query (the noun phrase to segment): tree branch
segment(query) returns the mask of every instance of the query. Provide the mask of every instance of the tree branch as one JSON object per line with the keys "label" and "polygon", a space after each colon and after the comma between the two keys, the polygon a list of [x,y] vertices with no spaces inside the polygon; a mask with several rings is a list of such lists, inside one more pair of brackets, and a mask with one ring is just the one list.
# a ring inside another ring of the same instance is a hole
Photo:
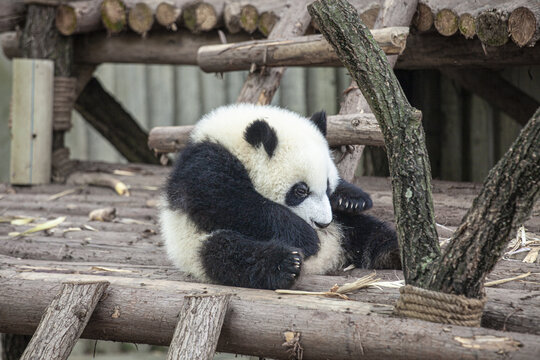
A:
{"label": "tree branch", "polygon": [[389,65],[385,55],[375,42],[367,27],[362,23],[356,11],[345,0],[327,1],[318,0],[308,7],[310,13],[317,23],[321,32],[332,46],[358,85],[376,117],[382,130],[389,159],[392,180],[394,209],[401,252],[404,274],[407,283],[414,285],[428,274],[428,270],[440,256],[440,252],[435,224],[431,190],[431,174],[421,121],[421,113],[409,104],[396,78]]}

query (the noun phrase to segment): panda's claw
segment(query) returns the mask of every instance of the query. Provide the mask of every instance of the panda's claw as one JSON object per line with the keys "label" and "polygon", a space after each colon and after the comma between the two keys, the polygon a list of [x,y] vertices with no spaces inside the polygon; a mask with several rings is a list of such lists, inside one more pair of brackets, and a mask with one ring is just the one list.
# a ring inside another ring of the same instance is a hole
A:
{"label": "panda's claw", "polygon": [[295,255],[299,255],[299,252],[297,251],[292,251],[291,254]]}
{"label": "panda's claw", "polygon": [[341,206],[342,202],[342,198],[339,198],[338,202],[338,206]]}

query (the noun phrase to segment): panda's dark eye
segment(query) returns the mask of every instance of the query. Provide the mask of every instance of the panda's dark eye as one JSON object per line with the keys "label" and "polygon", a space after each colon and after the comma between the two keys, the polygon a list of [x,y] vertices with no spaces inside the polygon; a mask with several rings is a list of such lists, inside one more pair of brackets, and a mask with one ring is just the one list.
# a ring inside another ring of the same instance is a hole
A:
{"label": "panda's dark eye", "polygon": [[294,191],[295,195],[299,198],[303,198],[308,196],[309,194],[309,189],[305,183],[300,183],[295,187]]}
{"label": "panda's dark eye", "polygon": [[310,193],[309,188],[306,183],[302,182],[298,182],[290,188],[286,195],[285,201],[286,205],[291,206],[296,206],[300,204],[308,197]]}

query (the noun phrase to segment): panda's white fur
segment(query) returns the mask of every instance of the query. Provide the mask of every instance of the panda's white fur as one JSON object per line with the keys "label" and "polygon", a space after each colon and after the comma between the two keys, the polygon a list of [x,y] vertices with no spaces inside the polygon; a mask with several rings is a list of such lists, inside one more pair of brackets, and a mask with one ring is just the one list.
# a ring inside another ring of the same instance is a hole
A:
{"label": "panda's white fur", "polygon": [[[320,242],[320,251],[306,260],[302,267],[302,273],[321,274],[337,268],[343,264],[344,258],[341,243],[342,232],[339,224],[332,223],[326,228],[320,229],[315,226],[314,222],[325,224],[332,222],[332,212],[327,193],[327,186],[333,192],[339,181],[338,172],[332,160],[326,139],[313,122],[292,112],[277,107],[246,104],[236,104],[217,109],[202,118],[191,133],[191,141],[195,143],[208,141],[221,144],[244,165],[255,188],[261,195],[275,202],[286,206],[285,197],[292,185],[300,181],[308,183],[312,194],[298,206],[288,208],[309,223],[317,232]],[[177,267],[204,281],[208,281],[199,256],[199,252],[203,242],[211,235],[202,231],[190,220],[188,215],[177,210],[171,210],[164,204],[160,217],[161,229],[169,257]],[[265,120],[277,133],[278,145],[270,158],[262,147],[255,148],[244,139],[245,129],[256,120]]]}

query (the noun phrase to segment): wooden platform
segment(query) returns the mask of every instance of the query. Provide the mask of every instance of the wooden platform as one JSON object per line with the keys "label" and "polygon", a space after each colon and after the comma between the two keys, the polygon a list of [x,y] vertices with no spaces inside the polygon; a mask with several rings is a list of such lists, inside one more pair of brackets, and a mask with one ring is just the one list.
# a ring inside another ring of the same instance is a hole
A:
{"label": "wooden platform", "polygon": [[[149,291],[144,299],[133,299],[134,304],[118,303],[112,289],[112,302],[106,310],[98,306],[82,337],[167,345],[175,325],[174,307],[161,315],[158,305],[169,304],[167,297],[171,294],[216,290],[234,292],[238,297],[280,299],[274,292],[220,287],[193,283],[192,291],[184,282],[194,282],[191,278],[172,267],[165,253],[157,222],[158,205],[161,187],[170,168],[156,166],[91,163],[80,163],[77,170],[85,174],[107,173],[129,186],[130,196],[120,196],[111,189],[103,187],[53,184],[44,186],[14,187],[0,183],[0,219],[6,220],[12,216],[37,218],[29,225],[13,225],[8,222],[0,222],[0,285],[0,314],[0,332],[31,334],[36,327],[43,310],[53,298],[61,283],[75,279],[109,279],[113,290],[115,285]],[[540,335],[540,264],[525,264],[519,260],[502,260],[487,280],[495,280],[532,272],[526,279],[513,281],[487,289],[488,300],[482,326],[496,329]],[[480,188],[479,184],[434,181],[434,198],[439,234],[442,239],[449,237],[452,229],[457,226]],[[372,195],[374,203],[371,213],[389,221],[393,220],[390,181],[382,178],[360,178],[358,183]],[[368,273],[363,269],[331,276],[308,276],[301,278],[297,287],[304,290],[327,291],[336,283],[341,284]],[[382,304],[385,313],[398,297],[398,289],[367,289],[352,296],[356,301]],[[240,343],[233,332],[235,324],[226,318],[222,335],[227,341],[220,339],[217,351],[240,352],[254,355],[253,344]],[[12,232],[21,232],[39,223],[65,215],[65,221],[51,229],[22,237],[8,236]],[[140,329],[131,323],[125,323],[119,328],[109,323],[135,310],[155,311],[138,315],[147,320]],[[87,216],[92,210],[113,206],[116,210],[116,218],[111,222],[90,221]],[[540,233],[540,208],[537,204],[530,219],[525,225],[529,231]],[[320,301],[325,306],[351,308],[351,302],[325,299]],[[378,271],[379,276],[384,279],[394,280],[402,278],[401,271]],[[233,299],[231,305],[236,313],[239,300]],[[57,195],[68,190],[73,192],[61,197]],[[277,358],[282,350],[276,349],[273,354]],[[314,307],[319,301],[309,300]],[[156,300],[156,308],[151,307]]]}

